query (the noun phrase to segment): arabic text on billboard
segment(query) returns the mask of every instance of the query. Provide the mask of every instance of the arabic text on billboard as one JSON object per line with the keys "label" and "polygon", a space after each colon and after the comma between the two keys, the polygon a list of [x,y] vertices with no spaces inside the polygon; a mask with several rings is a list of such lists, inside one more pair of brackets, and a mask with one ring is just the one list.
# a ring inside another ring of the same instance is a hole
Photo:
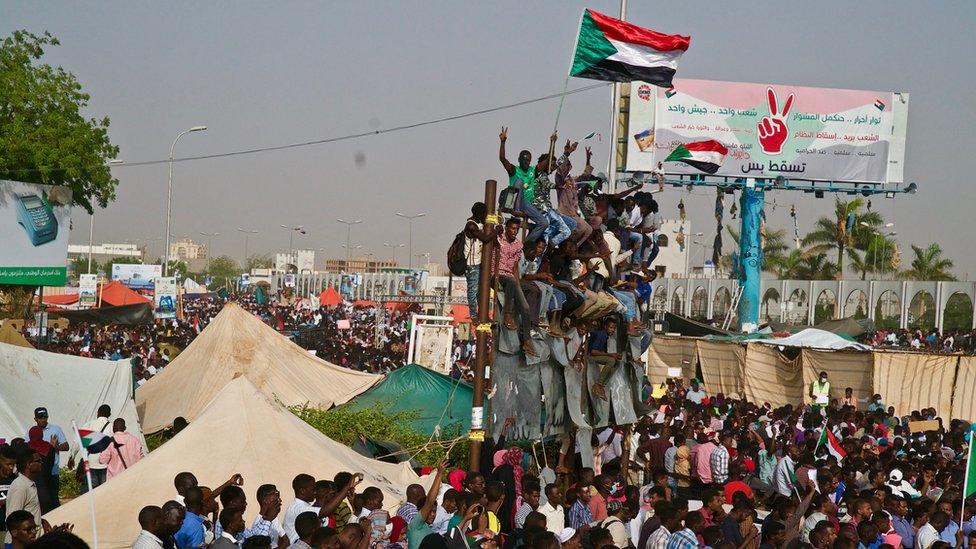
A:
{"label": "arabic text on billboard", "polygon": [[[711,139],[722,142],[730,150],[716,175],[734,177],[784,177],[798,179],[875,183],[902,182],[908,101],[908,94],[777,85],[677,79],[672,90],[635,82],[631,89],[627,171],[651,171],[680,144]],[[667,174],[701,173],[691,166],[670,162],[662,168]]]}
{"label": "arabic text on billboard", "polygon": [[154,280],[154,316],[157,318],[175,318],[176,314],[177,286],[175,277],[156,277]]}
{"label": "arabic text on billboard", "polygon": [[147,289],[152,288],[154,279],[162,275],[162,269],[161,265],[132,264],[113,264],[111,279],[120,281],[127,286],[134,289]]}
{"label": "arabic text on billboard", "polygon": [[10,284],[52,286],[63,286],[66,282],[67,247],[69,236],[72,195],[69,188],[0,180],[0,264],[0,284]]}

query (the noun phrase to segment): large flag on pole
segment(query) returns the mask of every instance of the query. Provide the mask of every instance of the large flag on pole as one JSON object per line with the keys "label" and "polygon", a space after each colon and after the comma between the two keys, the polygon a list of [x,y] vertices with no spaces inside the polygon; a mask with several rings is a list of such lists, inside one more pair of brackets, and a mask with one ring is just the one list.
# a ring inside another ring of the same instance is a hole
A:
{"label": "large flag on pole", "polygon": [[622,20],[613,18],[587,8],[582,15],[570,76],[615,82],[643,81],[670,89],[677,67],[678,61],[690,44],[689,36],[663,34],[650,29],[642,28]]}
{"label": "large flag on pole", "polygon": [[728,148],[715,140],[707,140],[698,142],[687,143],[676,147],[664,161],[677,161],[685,163],[697,169],[710,174],[716,173],[728,153]]}
{"label": "large flag on pole", "polygon": [[964,499],[972,496],[976,491],[976,460],[974,460],[974,454],[976,454],[976,431],[970,433],[969,449],[967,454],[966,469],[964,480]]}

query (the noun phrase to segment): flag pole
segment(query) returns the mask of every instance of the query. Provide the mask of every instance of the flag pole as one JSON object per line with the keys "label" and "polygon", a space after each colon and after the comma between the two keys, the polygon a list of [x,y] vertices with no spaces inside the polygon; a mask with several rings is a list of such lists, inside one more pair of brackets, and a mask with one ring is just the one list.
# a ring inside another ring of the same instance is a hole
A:
{"label": "flag pole", "polygon": [[960,520],[959,524],[961,529],[964,520],[964,512],[966,499],[968,496],[969,472],[970,470],[974,446],[976,446],[976,431],[970,430],[970,437],[966,466],[964,470],[964,480],[960,511]]}
{"label": "flag pole", "polygon": [[[87,492],[91,518],[92,540],[94,549],[98,549],[99,545],[98,540],[96,518],[95,503],[90,470],[86,462],[83,466],[85,470],[85,474],[88,491]],[[80,449],[84,450],[84,446],[82,442],[80,433],[75,420],[72,420],[72,426],[77,438]],[[87,456],[78,458],[87,461]]]}

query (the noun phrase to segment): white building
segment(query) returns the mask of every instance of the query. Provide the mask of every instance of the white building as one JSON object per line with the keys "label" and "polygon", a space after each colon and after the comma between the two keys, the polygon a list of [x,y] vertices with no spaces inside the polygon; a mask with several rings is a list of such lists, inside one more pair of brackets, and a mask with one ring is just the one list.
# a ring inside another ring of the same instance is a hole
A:
{"label": "white building", "polygon": [[171,260],[176,260],[185,261],[195,259],[203,259],[207,258],[207,249],[205,244],[195,242],[191,239],[187,238],[183,238],[171,243],[169,256]]}
{"label": "white building", "polygon": [[[119,257],[130,258],[132,263],[141,263],[143,260],[143,252],[136,244],[122,243],[124,244],[108,243],[104,243],[91,246],[91,251],[94,261],[99,262],[107,261]],[[68,244],[68,258],[73,259],[81,257],[87,259],[89,252],[89,246],[86,244]]]}
{"label": "white building", "polygon": [[290,265],[294,266],[298,273],[310,273],[314,272],[314,264],[315,252],[312,250],[295,250],[294,253],[277,253],[275,256],[274,266],[276,271],[283,272],[288,271]]}
{"label": "white building", "polygon": [[[693,243],[694,241],[703,242],[702,237],[695,236],[689,221],[682,222],[678,220],[665,219],[659,233],[658,240],[659,252],[653,265],[658,272],[658,277],[683,277],[697,266],[700,272],[702,266],[701,255],[702,246]],[[677,241],[679,233],[684,233],[684,245],[680,246]]]}

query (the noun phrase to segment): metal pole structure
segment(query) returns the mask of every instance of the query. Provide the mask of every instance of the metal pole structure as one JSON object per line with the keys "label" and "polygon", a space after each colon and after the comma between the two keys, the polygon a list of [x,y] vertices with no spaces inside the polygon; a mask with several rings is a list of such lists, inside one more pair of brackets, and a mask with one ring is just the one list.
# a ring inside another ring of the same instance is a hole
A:
{"label": "metal pole structure", "polygon": [[[476,350],[472,406],[469,458],[469,471],[478,472],[480,464],[481,444],[485,436],[484,392],[485,386],[485,372],[488,350],[488,338],[492,328],[489,322],[491,265],[495,246],[495,239],[491,239],[483,245],[478,292],[478,318],[475,330],[476,338]],[[490,233],[499,220],[495,212],[496,202],[496,180],[487,180],[485,184],[485,197],[484,202],[487,206],[487,214],[484,230]]]}
{"label": "metal pole structure", "polygon": [[[621,84],[615,82],[612,87],[611,121],[610,130],[610,148],[607,171],[608,185],[611,193],[616,192],[616,172],[618,129],[620,104]],[[620,0],[619,19],[626,20],[627,0]]]}
{"label": "metal pole structure", "polygon": [[94,214],[94,210],[90,215],[90,222],[89,239],[88,246],[87,269],[87,274],[91,274],[92,267],[93,247],[93,236]]}
{"label": "metal pole structure", "polygon": [[412,270],[412,259],[413,255],[412,248],[412,224],[413,220],[427,215],[426,212],[423,212],[412,215],[407,215],[400,212],[396,212],[396,216],[408,219],[409,231],[408,268]]}
{"label": "metal pole structure", "polygon": [[384,242],[383,245],[385,247],[392,248],[392,262],[396,265],[396,249],[404,247],[404,244],[392,244]]}
{"label": "metal pole structure", "polygon": [[259,232],[256,230],[249,230],[238,227],[236,231],[243,233],[245,236],[244,250],[244,254],[242,266],[242,269],[246,270],[247,265],[249,236],[252,234],[256,234]]}
{"label": "metal pole structure", "polygon": [[690,265],[690,257],[693,253],[691,247],[692,239],[695,237],[700,237],[704,234],[700,232],[687,235],[689,240],[687,249],[685,253],[685,274],[686,278],[691,278]]}
{"label": "metal pole structure", "polygon": [[358,220],[348,221],[341,219],[337,219],[337,222],[341,223],[346,225],[347,229],[346,250],[346,257],[345,270],[349,270],[350,252],[350,245],[351,227],[357,224],[362,223],[362,220]]}
{"label": "metal pole structure", "polygon": [[166,220],[165,246],[162,270],[163,276],[167,276],[170,247],[171,217],[172,195],[173,167],[175,147],[180,138],[188,133],[200,131],[205,131],[208,127],[203,125],[190,128],[179,133],[172,143],[171,150],[169,157],[169,169],[167,199]]}

